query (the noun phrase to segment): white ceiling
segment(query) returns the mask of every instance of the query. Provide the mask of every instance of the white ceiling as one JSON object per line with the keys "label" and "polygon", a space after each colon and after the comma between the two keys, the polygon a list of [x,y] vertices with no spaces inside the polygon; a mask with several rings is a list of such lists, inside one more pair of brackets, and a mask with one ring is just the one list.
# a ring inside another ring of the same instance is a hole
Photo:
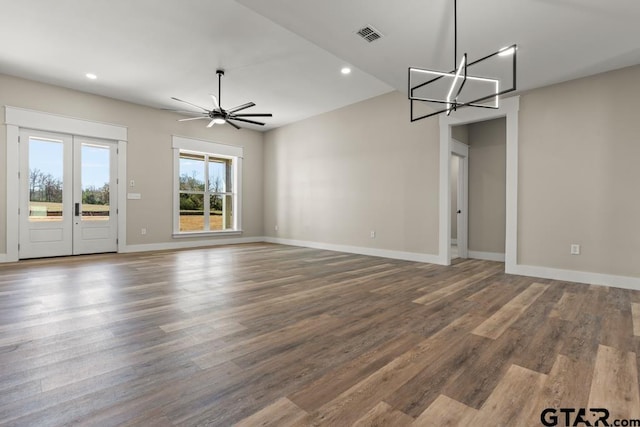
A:
{"label": "white ceiling", "polygon": [[[226,109],[252,100],[257,106],[245,112],[271,112],[267,130],[396,89],[406,92],[408,66],[450,70],[453,65],[452,14],[453,0],[346,0],[0,0],[0,72],[156,107],[183,109],[183,105],[169,99],[173,96],[210,107],[209,93],[217,92],[216,68],[224,68],[222,104]],[[640,0],[458,0],[458,52],[468,52],[471,59],[478,58],[509,44],[518,43],[518,84],[520,91],[640,63]],[[367,24],[375,26],[385,37],[369,45],[354,33]],[[344,77],[339,70],[347,64],[355,71]],[[84,76],[88,71],[98,75],[98,79],[90,82]]]}

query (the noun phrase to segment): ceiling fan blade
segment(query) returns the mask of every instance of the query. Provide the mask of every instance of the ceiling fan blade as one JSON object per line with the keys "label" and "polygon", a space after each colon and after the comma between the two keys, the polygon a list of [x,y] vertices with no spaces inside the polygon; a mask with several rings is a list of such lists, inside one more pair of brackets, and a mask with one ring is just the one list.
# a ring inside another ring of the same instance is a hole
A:
{"label": "ceiling fan blade", "polygon": [[245,114],[233,114],[234,117],[270,117],[274,116],[270,113],[249,113]]}
{"label": "ceiling fan blade", "polygon": [[215,119],[211,120],[209,124],[205,127],[210,128],[215,124]]}
{"label": "ceiling fan blade", "polygon": [[188,104],[203,110],[207,112],[209,111],[209,110],[205,108],[192,103],[175,97],[171,97],[171,99]]}
{"label": "ceiling fan blade", "polygon": [[229,113],[233,113],[248,108],[255,106],[255,103],[251,102],[244,104],[233,108],[226,111]]}
{"label": "ceiling fan blade", "polygon": [[178,120],[179,122],[195,120],[206,119],[210,118],[207,116],[203,116],[201,117],[195,117],[180,119]]}
{"label": "ceiling fan blade", "polygon": [[179,110],[166,108],[162,108],[161,110],[166,111],[178,113],[187,114],[203,114],[205,115],[209,113],[205,112],[201,112],[188,110]]}
{"label": "ceiling fan blade", "polygon": [[241,118],[233,117],[230,119],[234,120],[248,123],[258,125],[263,126],[266,124],[264,123],[255,121]]}
{"label": "ceiling fan blade", "polygon": [[216,96],[212,94],[210,94],[211,97],[213,101],[214,109],[219,110],[220,108],[220,106],[218,100]]}
{"label": "ceiling fan blade", "polygon": [[229,117],[226,121],[226,123],[230,125],[239,130],[240,128],[240,127],[230,121],[230,119]]}

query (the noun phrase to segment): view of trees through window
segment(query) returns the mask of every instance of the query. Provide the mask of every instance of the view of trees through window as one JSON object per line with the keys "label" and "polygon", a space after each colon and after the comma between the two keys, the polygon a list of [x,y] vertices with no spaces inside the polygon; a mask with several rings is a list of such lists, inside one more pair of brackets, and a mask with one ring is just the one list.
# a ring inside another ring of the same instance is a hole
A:
{"label": "view of trees through window", "polygon": [[231,191],[232,175],[232,160],[217,158],[212,156],[187,153],[180,153],[179,189],[180,231],[209,231],[233,229],[233,195]]}
{"label": "view of trees through window", "polygon": [[[50,173],[46,173],[36,168],[29,171],[29,199],[32,203],[34,208],[30,216],[38,216],[38,206],[46,206],[46,216],[62,216],[63,188],[63,183],[62,179],[55,177]],[[105,183],[102,187],[97,187],[94,185],[90,185],[82,189],[82,194],[83,216],[91,216],[108,214],[109,200],[110,195],[109,184]]]}
{"label": "view of trees through window", "polygon": [[[64,200],[68,201],[73,198],[71,193],[64,196],[64,190],[80,187],[81,191],[81,200],[73,200],[73,203],[81,202],[83,220],[108,220],[110,213],[110,158],[111,148],[105,145],[81,142],[80,149],[80,155],[71,162],[64,160],[63,140],[43,139],[36,137],[30,137],[28,162],[29,168],[29,221],[60,221],[64,214]],[[65,170],[74,169],[74,162],[80,162],[80,176],[74,176],[71,183],[64,183]]]}
{"label": "view of trees through window", "polygon": [[32,168],[29,172],[29,221],[51,221],[60,220],[63,215],[63,184],[62,179],[50,173],[45,172],[37,168]]}
{"label": "view of trees through window", "polygon": [[35,169],[30,169],[29,177],[30,201],[62,203],[62,179],[55,177],[50,173],[46,173],[37,168]]}

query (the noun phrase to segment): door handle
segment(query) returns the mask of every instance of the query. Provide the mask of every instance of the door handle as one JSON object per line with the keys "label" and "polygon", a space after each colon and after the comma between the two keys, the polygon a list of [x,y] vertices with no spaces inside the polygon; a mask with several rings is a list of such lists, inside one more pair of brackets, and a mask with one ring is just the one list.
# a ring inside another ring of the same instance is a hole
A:
{"label": "door handle", "polygon": [[80,216],[80,203],[75,203],[75,216]]}
{"label": "door handle", "polygon": [[457,214],[461,214],[461,212],[463,211],[459,210],[458,209]]}

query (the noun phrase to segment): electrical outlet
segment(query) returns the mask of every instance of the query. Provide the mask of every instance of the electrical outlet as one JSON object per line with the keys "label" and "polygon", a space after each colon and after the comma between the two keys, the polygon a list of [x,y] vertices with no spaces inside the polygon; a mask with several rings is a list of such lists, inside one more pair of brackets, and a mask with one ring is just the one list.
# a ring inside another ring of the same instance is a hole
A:
{"label": "electrical outlet", "polygon": [[371,230],[370,234],[370,238],[374,239],[376,237],[376,233],[375,230]]}
{"label": "electrical outlet", "polygon": [[579,255],[581,249],[579,244],[571,244],[570,251],[571,254],[574,255]]}
{"label": "electrical outlet", "polygon": [[142,228],[141,231],[141,235],[145,235],[147,234],[147,230],[146,228]]}

